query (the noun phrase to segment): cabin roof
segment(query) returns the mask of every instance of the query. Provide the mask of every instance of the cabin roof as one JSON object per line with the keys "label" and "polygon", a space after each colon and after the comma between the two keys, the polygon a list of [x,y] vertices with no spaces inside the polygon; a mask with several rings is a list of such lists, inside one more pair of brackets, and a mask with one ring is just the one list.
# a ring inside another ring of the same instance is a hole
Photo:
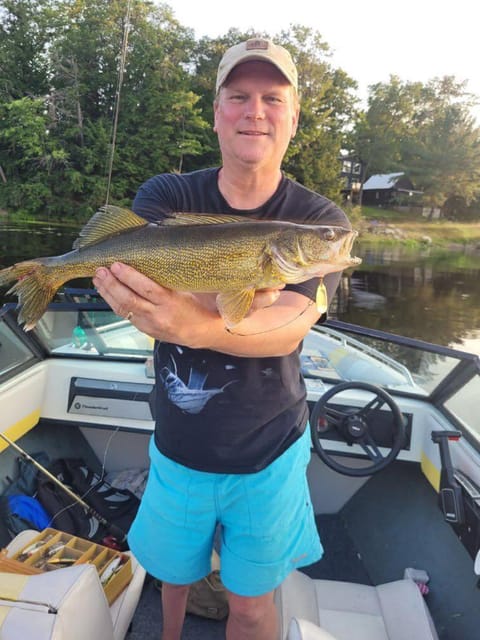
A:
{"label": "cabin roof", "polygon": [[389,189],[395,186],[398,179],[405,175],[403,172],[399,172],[395,173],[383,174],[372,175],[364,184],[363,189]]}

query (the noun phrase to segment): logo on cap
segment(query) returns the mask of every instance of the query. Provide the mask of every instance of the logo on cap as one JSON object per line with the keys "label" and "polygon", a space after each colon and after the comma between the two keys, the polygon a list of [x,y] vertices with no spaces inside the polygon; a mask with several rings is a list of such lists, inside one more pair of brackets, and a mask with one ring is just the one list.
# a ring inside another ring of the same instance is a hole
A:
{"label": "logo on cap", "polygon": [[269,45],[268,41],[267,41],[263,39],[251,39],[246,42],[246,50],[268,50]]}

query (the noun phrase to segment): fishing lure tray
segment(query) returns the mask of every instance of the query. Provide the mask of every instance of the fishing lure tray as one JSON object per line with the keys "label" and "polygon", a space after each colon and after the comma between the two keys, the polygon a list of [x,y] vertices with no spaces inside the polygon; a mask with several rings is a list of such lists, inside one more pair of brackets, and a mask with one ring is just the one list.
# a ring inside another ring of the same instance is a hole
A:
{"label": "fishing lure tray", "polygon": [[91,541],[51,528],[47,528],[42,531],[27,544],[10,558],[6,558],[2,552],[0,556],[0,567],[4,566],[3,571],[18,573],[40,573],[54,570],[69,566],[87,563],[93,564],[96,568],[109,605],[110,606],[132,579],[132,563],[129,555]]}

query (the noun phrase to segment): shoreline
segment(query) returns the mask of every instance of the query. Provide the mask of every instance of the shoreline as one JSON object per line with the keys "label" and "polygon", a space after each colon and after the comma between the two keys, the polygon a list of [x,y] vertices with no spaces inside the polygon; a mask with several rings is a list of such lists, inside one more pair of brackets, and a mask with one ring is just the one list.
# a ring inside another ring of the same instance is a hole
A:
{"label": "shoreline", "polygon": [[[414,248],[420,248],[429,246],[454,251],[463,251],[473,254],[480,254],[480,222],[425,221],[392,219],[388,216],[381,218],[382,211],[376,218],[353,215],[347,209],[347,215],[350,214],[353,228],[357,230],[359,234],[357,242],[367,243],[371,245],[389,245],[400,244]],[[11,224],[22,226],[43,226],[65,228],[82,228],[89,220],[80,221],[73,219],[29,219],[0,210],[0,224],[7,222]]]}

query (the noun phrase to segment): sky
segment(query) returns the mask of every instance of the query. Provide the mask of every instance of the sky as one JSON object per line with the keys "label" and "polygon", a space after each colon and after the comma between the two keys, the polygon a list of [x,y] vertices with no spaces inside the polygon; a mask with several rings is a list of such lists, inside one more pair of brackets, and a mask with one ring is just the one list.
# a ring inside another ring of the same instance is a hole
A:
{"label": "sky", "polygon": [[[319,32],[332,51],[331,64],[336,68],[340,67],[359,84],[358,97],[365,101],[368,84],[388,81],[391,74],[397,75],[404,81],[427,81],[435,77],[454,75],[459,81],[468,80],[468,91],[480,97],[480,55],[478,22],[474,13],[475,3],[471,0],[404,0],[390,3],[383,0],[265,0],[243,0],[236,2],[225,0],[164,0],[173,10],[175,16],[182,25],[194,29],[195,37],[224,35],[230,27],[246,30],[266,31],[271,37],[294,24],[310,27]],[[474,111],[480,123],[480,108]]]}

